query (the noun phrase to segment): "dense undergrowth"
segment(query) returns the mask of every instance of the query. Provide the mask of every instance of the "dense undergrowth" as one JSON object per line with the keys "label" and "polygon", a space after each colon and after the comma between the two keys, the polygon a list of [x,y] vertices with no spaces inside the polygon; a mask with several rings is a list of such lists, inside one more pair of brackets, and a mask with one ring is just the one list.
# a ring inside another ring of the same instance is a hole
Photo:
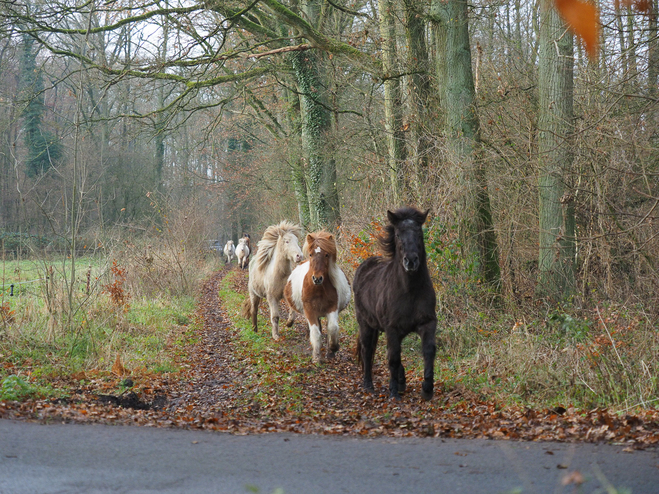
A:
{"label": "dense undergrowth", "polygon": [[[428,262],[438,295],[438,351],[435,374],[439,389],[458,390],[483,400],[541,408],[560,405],[588,409],[601,407],[624,411],[655,407],[658,397],[659,335],[650,312],[642,305],[627,306],[609,301],[592,304],[551,306],[540,300],[496,299],[479,281],[473,263],[463,257],[456,235],[442,226],[431,223],[426,232]],[[175,356],[165,347],[179,328],[191,322],[198,284],[220,266],[217,255],[174,242],[144,242],[124,242],[111,249],[78,259],[78,274],[73,289],[69,292],[67,260],[42,258],[2,262],[2,296],[0,300],[0,399],[10,400],[67,393],[55,383],[58,377],[92,370],[110,373],[116,364],[135,372],[176,372]],[[238,361],[248,370],[254,399],[293,411],[304,407],[298,387],[324,368],[311,364],[307,340],[285,356],[269,336],[269,320],[260,319],[261,332],[254,334],[239,312],[247,290],[236,287],[238,272],[229,273],[221,283],[220,297],[239,333]],[[377,251],[375,239],[381,228],[376,222],[357,234],[341,233],[340,262],[350,276],[361,260]],[[418,337],[411,335],[403,343],[403,358],[410,378],[423,374]],[[357,332],[352,305],[341,315],[342,351],[351,353]],[[385,366],[385,341],[381,338],[375,365]],[[303,367],[304,373],[289,371]]]}
{"label": "dense undergrowth", "polygon": [[[624,305],[607,299],[585,303],[575,298],[569,303],[553,304],[529,294],[498,295],[479,281],[476,261],[465,256],[456,231],[431,219],[425,230],[428,264],[438,297],[438,351],[436,365],[436,379],[449,389],[460,388],[476,394],[483,399],[494,399],[501,403],[519,404],[533,408],[567,404],[586,409],[601,407],[627,411],[639,408],[655,408],[659,399],[659,332],[650,308],[642,304]],[[374,221],[356,235],[343,231],[342,248],[344,265],[349,271],[370,255],[378,254],[377,239],[382,230],[381,222]],[[420,340],[413,334],[403,346],[411,365],[421,366]],[[355,321],[348,311],[347,329],[355,331]]]}
{"label": "dense undergrowth", "polygon": [[174,253],[165,248],[154,248],[150,243],[126,243],[108,255],[85,256],[78,259],[78,273],[72,290],[70,290],[69,260],[41,256],[27,260],[2,262],[2,295],[0,299],[0,400],[12,400],[43,396],[64,396],[69,391],[56,383],[64,376],[81,375],[90,371],[109,374],[120,374],[127,369],[134,373],[147,372],[173,372],[177,370],[174,355],[165,348],[180,327],[190,324],[195,307],[195,298],[199,283],[218,267],[219,259],[216,254],[197,251],[186,252],[184,246]]}

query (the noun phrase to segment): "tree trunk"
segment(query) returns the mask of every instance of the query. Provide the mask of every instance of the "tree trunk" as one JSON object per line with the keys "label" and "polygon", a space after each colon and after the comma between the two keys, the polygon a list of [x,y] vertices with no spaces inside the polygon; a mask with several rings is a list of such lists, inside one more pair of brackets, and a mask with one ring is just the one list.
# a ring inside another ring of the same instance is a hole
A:
{"label": "tree trunk", "polygon": [[657,86],[659,73],[659,45],[657,23],[658,0],[652,0],[651,5],[651,11],[649,16],[648,49],[648,84],[649,92],[651,97],[656,97],[658,90]]}
{"label": "tree trunk", "polygon": [[301,127],[302,142],[305,158],[307,196],[309,203],[310,223],[313,230],[324,228],[332,230],[340,223],[339,200],[337,188],[336,169],[336,164],[331,154],[327,152],[328,139],[331,132],[331,115],[325,103],[324,93],[325,89],[320,81],[318,68],[319,62],[318,56],[310,50],[306,52],[297,52],[292,56],[292,60],[300,95]]}
{"label": "tree trunk", "polygon": [[384,104],[385,130],[388,154],[387,159],[394,203],[399,204],[405,200],[405,190],[404,163],[407,157],[403,132],[400,79],[396,77],[391,77],[396,71],[397,52],[396,41],[396,31],[393,10],[393,3],[389,0],[379,0],[378,5],[379,23],[382,48],[382,65],[385,76],[384,87]]}
{"label": "tree trunk", "polygon": [[430,129],[426,126],[429,121],[428,112],[433,106],[430,101],[431,92],[425,30],[423,18],[423,12],[419,3],[414,0],[403,0],[405,12],[405,29],[409,50],[409,69],[412,73],[410,86],[411,104],[413,115],[411,119],[411,133],[413,137],[413,148],[416,177],[416,187],[420,187],[422,181],[426,175],[429,156],[428,155],[431,146],[430,139]]}
{"label": "tree trunk", "polygon": [[480,135],[480,125],[476,107],[474,82],[472,70],[467,10],[467,2],[463,0],[434,0],[431,9],[436,35],[438,41],[437,56],[444,58],[444,62],[437,65],[439,69],[440,92],[446,116],[445,127],[446,140],[450,158],[457,170],[457,174],[465,192],[458,206],[460,219],[465,225],[467,245],[478,257],[483,281],[498,290],[500,282],[500,272],[497,243],[494,230]]}
{"label": "tree trunk", "polygon": [[556,10],[548,5],[541,12],[539,67],[539,132],[538,136],[539,184],[539,274],[538,293],[554,300],[565,300],[573,293],[575,280],[574,267],[575,245],[575,215],[572,196],[565,192],[565,178],[572,165],[573,111],[573,36],[567,32]]}

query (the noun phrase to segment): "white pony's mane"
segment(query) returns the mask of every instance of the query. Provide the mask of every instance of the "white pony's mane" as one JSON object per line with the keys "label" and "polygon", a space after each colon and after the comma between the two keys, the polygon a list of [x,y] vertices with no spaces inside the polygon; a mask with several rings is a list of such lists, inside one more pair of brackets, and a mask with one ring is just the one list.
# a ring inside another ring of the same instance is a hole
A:
{"label": "white pony's mane", "polygon": [[298,225],[286,220],[282,220],[278,225],[269,226],[265,231],[261,239],[257,245],[258,249],[252,262],[255,262],[255,269],[262,269],[267,266],[273,256],[279,237],[290,233],[299,238],[302,233],[302,228]]}

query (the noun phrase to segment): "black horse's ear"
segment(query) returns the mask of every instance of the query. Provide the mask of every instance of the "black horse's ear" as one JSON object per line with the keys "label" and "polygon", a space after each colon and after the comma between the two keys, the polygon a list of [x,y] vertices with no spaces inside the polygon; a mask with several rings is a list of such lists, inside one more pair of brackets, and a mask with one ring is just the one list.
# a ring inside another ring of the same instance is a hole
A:
{"label": "black horse's ear", "polygon": [[423,219],[422,224],[425,223],[425,222],[430,211],[430,209],[427,209],[423,215]]}
{"label": "black horse's ear", "polygon": [[387,216],[390,223],[395,224],[399,219],[396,214],[388,210],[387,212]]}

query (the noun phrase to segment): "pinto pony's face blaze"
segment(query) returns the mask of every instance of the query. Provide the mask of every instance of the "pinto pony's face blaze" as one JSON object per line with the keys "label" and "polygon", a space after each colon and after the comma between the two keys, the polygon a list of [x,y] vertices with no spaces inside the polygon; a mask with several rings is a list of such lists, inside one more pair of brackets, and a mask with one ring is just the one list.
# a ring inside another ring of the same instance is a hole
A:
{"label": "pinto pony's face blaze", "polygon": [[308,256],[310,265],[309,272],[314,285],[321,285],[327,278],[331,263],[336,261],[336,244],[333,235],[325,232],[317,232],[312,234],[308,234],[306,238],[305,248],[305,252]]}

